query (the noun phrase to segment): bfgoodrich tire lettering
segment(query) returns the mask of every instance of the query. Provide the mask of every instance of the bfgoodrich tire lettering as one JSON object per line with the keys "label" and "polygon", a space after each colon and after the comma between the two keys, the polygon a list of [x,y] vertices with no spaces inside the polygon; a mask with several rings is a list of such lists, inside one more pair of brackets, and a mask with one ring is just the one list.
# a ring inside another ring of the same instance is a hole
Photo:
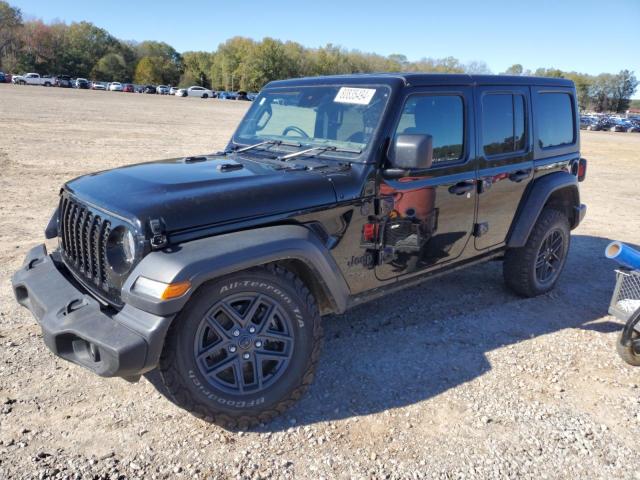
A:
{"label": "bfgoodrich tire lettering", "polygon": [[[200,418],[230,428],[244,428],[268,421],[283,412],[298,400],[312,381],[316,364],[319,357],[322,335],[319,312],[313,297],[302,281],[290,272],[278,266],[267,266],[240,272],[204,285],[196,292],[180,315],[175,319],[168,335],[160,362],[161,377],[174,402]],[[250,307],[257,303],[257,297],[267,305],[273,305],[282,313],[273,317],[273,325],[283,325],[281,329],[260,330],[260,320],[250,333],[251,319],[242,324],[233,322],[254,314]],[[288,357],[283,372],[276,369],[282,364],[268,358],[259,368],[261,372],[266,372],[262,383],[257,381],[255,363],[247,364],[264,352],[270,332],[278,349],[278,358]],[[243,367],[228,367],[215,375],[206,373],[209,365],[225,367],[226,363]],[[237,309],[216,317],[217,309],[228,304]],[[251,360],[243,361],[240,356],[251,354]],[[210,351],[214,351],[204,362],[202,357]],[[241,303],[248,298],[246,309]],[[211,340],[211,346],[204,341]],[[256,344],[263,348],[256,350]],[[211,320],[220,319],[220,323]]]}
{"label": "bfgoodrich tire lettering", "polygon": [[[570,243],[570,230],[568,220],[564,213],[558,210],[550,208],[545,208],[540,215],[524,247],[507,250],[503,266],[503,274],[506,285],[515,292],[526,297],[534,297],[545,293],[553,289],[564,267]],[[547,275],[543,274],[553,267],[553,274]]]}

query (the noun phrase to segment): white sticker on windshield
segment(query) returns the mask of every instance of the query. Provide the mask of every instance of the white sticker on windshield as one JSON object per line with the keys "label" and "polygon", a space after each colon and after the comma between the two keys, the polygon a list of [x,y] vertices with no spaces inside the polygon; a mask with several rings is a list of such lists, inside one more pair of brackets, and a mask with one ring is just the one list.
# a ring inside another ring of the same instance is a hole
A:
{"label": "white sticker on windshield", "polygon": [[341,87],[334,99],[334,102],[364,105],[368,105],[373,97],[376,91],[375,89],[345,87]]}

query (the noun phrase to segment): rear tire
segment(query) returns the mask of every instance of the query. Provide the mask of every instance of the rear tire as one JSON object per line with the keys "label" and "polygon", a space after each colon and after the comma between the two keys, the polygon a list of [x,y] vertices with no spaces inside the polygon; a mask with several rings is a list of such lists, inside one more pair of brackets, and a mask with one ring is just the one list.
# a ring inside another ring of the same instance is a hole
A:
{"label": "rear tire", "polygon": [[[622,359],[628,364],[634,366],[640,366],[640,350],[635,349],[632,343],[628,345],[624,345],[622,341],[622,333],[618,338],[616,344],[616,348],[617,352]],[[631,336],[632,342],[640,339],[640,334],[636,331],[634,331]]]}
{"label": "rear tire", "polygon": [[322,331],[319,312],[313,296],[301,280],[289,271],[277,266],[267,266],[236,273],[201,286],[173,323],[167,337],[159,365],[161,377],[174,403],[200,418],[227,428],[246,428],[270,421],[290,407],[300,398],[312,382],[321,347]]}
{"label": "rear tire", "polygon": [[506,285],[515,292],[526,297],[534,297],[546,293],[554,288],[565,264],[570,242],[570,231],[568,219],[564,213],[552,208],[547,207],[541,213],[524,247],[510,249],[506,251],[503,267],[503,274]]}

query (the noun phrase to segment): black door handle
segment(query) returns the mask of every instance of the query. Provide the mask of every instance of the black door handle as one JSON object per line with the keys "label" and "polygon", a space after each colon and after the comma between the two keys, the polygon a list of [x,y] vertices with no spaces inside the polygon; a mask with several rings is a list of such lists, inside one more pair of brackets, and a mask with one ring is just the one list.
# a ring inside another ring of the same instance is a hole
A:
{"label": "black door handle", "polygon": [[509,177],[510,180],[515,182],[518,183],[526,179],[530,176],[530,170],[521,170],[510,174]]}
{"label": "black door handle", "polygon": [[462,195],[471,191],[475,188],[475,183],[466,181],[464,182],[460,182],[452,186],[448,189],[451,194]]}

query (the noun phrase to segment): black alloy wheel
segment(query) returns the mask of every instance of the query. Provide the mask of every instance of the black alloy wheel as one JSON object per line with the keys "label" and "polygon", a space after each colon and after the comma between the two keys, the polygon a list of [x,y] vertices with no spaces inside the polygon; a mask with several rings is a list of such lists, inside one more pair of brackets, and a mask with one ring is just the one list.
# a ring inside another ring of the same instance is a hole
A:
{"label": "black alloy wheel", "polygon": [[559,273],[563,262],[564,250],[564,238],[562,232],[558,229],[550,231],[542,243],[537,256],[535,268],[537,280],[542,284],[546,284],[552,282]]}
{"label": "black alloy wheel", "polygon": [[257,293],[241,293],[218,301],[207,313],[200,323],[194,339],[194,357],[200,372],[210,385],[229,394],[257,393],[272,386],[288,367],[294,347],[291,318],[279,305],[276,300],[266,295]]}

